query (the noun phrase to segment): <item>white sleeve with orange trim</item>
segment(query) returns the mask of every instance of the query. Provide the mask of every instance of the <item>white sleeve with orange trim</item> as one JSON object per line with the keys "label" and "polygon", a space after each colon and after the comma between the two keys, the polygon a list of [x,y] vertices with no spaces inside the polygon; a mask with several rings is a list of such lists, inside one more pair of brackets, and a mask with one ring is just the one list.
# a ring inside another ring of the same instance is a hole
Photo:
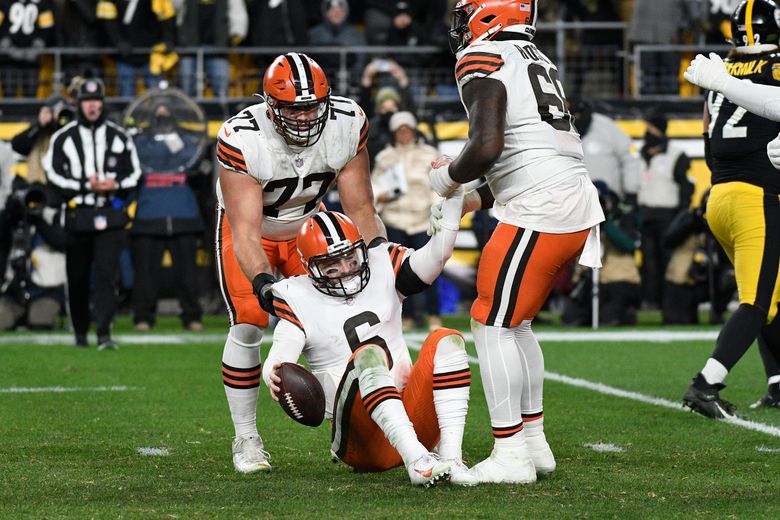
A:
{"label": "white sleeve with orange trim", "polygon": [[493,43],[488,41],[483,41],[468,47],[458,54],[458,60],[455,67],[455,76],[459,89],[474,78],[485,78],[500,70],[504,63],[500,48]]}
{"label": "white sleeve with orange trim", "polygon": [[238,132],[234,131],[228,122],[224,122],[221,127],[217,135],[216,154],[218,162],[226,169],[240,173],[249,174],[244,151],[244,144]]}
{"label": "white sleeve with orange trim", "polygon": [[274,365],[286,362],[297,363],[304,348],[306,339],[302,330],[288,321],[284,320],[280,320],[274,330],[272,346],[263,364],[262,373],[262,379],[268,387],[270,383],[270,376]]}
{"label": "white sleeve with orange trim", "polygon": [[338,130],[327,132],[328,148],[335,148],[348,155],[342,159],[346,162],[360,153],[366,146],[368,136],[369,126],[365,113],[357,102],[349,98],[331,95],[332,115],[326,126],[329,131],[328,125],[338,125]]}

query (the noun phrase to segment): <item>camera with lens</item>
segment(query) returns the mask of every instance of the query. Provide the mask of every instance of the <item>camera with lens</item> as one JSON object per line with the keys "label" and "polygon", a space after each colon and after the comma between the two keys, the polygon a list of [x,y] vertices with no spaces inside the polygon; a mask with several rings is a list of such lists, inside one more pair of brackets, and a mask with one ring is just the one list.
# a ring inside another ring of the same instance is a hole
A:
{"label": "camera with lens", "polygon": [[39,183],[27,183],[24,179],[17,177],[12,186],[12,191],[6,203],[5,220],[10,231],[7,236],[7,244],[8,250],[7,265],[10,270],[11,276],[0,288],[0,293],[8,295],[18,302],[22,303],[29,300],[30,275],[32,270],[31,259],[35,226],[42,221],[43,210],[50,201],[45,186]]}
{"label": "camera with lens", "polygon": [[46,189],[43,184],[38,183],[26,184],[14,190],[8,203],[9,206],[13,206],[17,213],[21,212],[25,216],[29,216],[33,217],[41,215],[44,207],[48,204],[49,200]]}

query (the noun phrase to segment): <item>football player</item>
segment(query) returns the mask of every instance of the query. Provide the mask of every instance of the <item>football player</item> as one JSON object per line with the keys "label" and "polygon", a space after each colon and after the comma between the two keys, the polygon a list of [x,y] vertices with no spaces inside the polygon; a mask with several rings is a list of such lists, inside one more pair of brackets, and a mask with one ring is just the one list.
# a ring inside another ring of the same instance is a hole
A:
{"label": "football player", "polygon": [[317,63],[306,55],[292,52],[277,57],[266,70],[263,80],[264,101],[242,111],[224,123],[218,133],[216,150],[219,166],[216,254],[219,279],[228,310],[230,327],[222,358],[223,381],[236,435],[232,448],[235,469],[243,473],[270,471],[271,467],[256,426],[256,408],[261,367],[259,349],[264,329],[269,323],[268,313],[259,306],[278,273],[284,276],[306,273],[295,250],[295,236],[301,224],[319,209],[324,196],[333,185],[338,188],[342,205],[368,240],[386,234],[373,205],[366,147],[369,125],[361,108],[352,100],[332,95],[325,73]]}
{"label": "football player", "polygon": [[543,355],[530,324],[548,296],[556,276],[566,264],[580,255],[580,264],[599,266],[597,225],[604,220],[597,193],[584,164],[581,141],[570,116],[556,66],[532,43],[537,15],[537,0],[461,0],[456,4],[450,37],[457,60],[455,74],[461,97],[469,118],[469,139],[455,160],[444,157],[434,163],[430,176],[432,188],[442,197],[463,183],[486,177],[487,184],[467,195],[465,211],[493,207],[499,223],[482,253],[477,276],[478,295],[471,309],[472,326],[494,437],[494,449],[489,457],[472,468],[471,473],[482,482],[507,483],[527,483],[555,470],[556,463],[543,431]]}
{"label": "football player", "polygon": [[274,313],[281,318],[274,331],[273,344],[263,369],[263,378],[277,401],[280,381],[277,371],[282,362],[296,362],[302,352],[326,394],[326,416],[332,420],[332,455],[359,471],[383,471],[404,464],[413,484],[428,487],[450,476],[453,483],[464,485],[476,484],[461,460],[461,443],[469,399],[470,371],[463,337],[456,330],[439,328],[429,334],[414,365],[402,334],[401,304],[405,298],[428,288],[436,279],[451,255],[461,216],[463,196],[460,189],[442,204],[442,229],[423,247],[415,251],[377,237],[367,244],[349,218],[337,212],[322,212],[308,219],[298,232],[297,245],[308,275],[291,277],[273,284]]}
{"label": "football player", "polygon": [[734,406],[720,397],[726,376],[757,337],[769,382],[769,394],[753,405],[780,407],[780,374],[777,369],[780,358],[780,321],[777,316],[780,288],[778,273],[780,260],[780,178],[775,168],[780,167],[780,141],[777,137],[780,129],[780,68],[778,6],[773,0],[745,0],[738,5],[731,17],[733,49],[724,63],[717,55],[697,56],[684,75],[688,80],[708,90],[704,113],[705,150],[712,173],[712,188],[706,210],[708,225],[734,265],[740,305],[721,330],[713,352],[684,395],[683,404],[707,417],[721,419],[735,416]]}

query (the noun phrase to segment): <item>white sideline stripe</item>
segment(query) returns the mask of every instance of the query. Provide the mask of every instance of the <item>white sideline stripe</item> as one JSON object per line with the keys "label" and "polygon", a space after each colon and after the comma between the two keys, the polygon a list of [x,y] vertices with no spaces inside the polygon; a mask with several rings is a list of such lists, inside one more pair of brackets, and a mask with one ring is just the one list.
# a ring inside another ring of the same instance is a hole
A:
{"label": "white sideline stripe", "polygon": [[772,448],[762,445],[754,447],[756,448],[754,449],[759,452],[768,453],[780,453],[780,448]]}
{"label": "white sideline stripe", "polygon": [[[648,330],[621,330],[619,331],[543,331],[534,333],[540,341],[571,342],[596,341],[615,342],[648,342],[665,343],[675,341],[714,341],[718,334],[718,330],[680,331]],[[180,333],[164,334],[149,334],[145,333],[116,335],[114,339],[120,346],[153,344],[168,345],[219,343],[225,342],[227,331],[223,334]],[[6,344],[27,343],[34,345],[47,345],[56,346],[73,344],[73,336],[69,334],[20,334],[10,333],[0,335],[0,345]],[[424,332],[414,332],[403,335],[409,340],[422,342],[428,335]],[[273,336],[267,333],[263,339],[263,344],[270,344]],[[473,335],[467,331],[463,336],[468,342],[473,342]]]}
{"label": "white sideline stripe", "polygon": [[[683,412],[691,413],[688,409],[684,408],[680,402],[674,402],[666,399],[649,396],[636,392],[623,390],[600,383],[596,383],[583,379],[570,377],[545,370],[545,379],[558,382],[572,386],[588,389],[599,393],[628,399]],[[723,422],[776,437],[780,437],[780,428],[767,424],[735,418],[723,420]],[[420,343],[409,341],[408,347],[419,351],[421,347]],[[478,359],[473,356],[467,356],[470,364],[478,364]]]}
{"label": "white sideline stripe", "polygon": [[78,392],[117,392],[139,390],[137,387],[119,386],[112,386],[108,387],[104,386],[96,387],[69,387],[55,386],[53,387],[20,387],[0,388],[0,394],[5,393],[10,393],[14,394],[19,393],[55,393]]}

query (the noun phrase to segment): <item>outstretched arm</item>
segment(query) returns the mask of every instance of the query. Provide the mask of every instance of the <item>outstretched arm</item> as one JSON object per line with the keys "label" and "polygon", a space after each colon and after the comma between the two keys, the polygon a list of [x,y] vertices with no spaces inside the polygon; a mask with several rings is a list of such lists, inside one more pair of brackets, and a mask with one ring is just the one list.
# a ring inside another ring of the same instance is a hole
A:
{"label": "outstretched arm", "polygon": [[696,56],[689,66],[684,75],[688,81],[708,90],[712,90],[720,92],[732,102],[759,116],[775,121],[780,121],[780,87],[753,83],[747,80],[741,80],[729,74],[723,61],[716,53],[710,53],[709,58],[700,54]]}
{"label": "outstretched arm", "polygon": [[[396,281],[396,288],[405,296],[418,292],[433,283],[442,271],[447,261],[452,255],[462,213],[463,195],[463,189],[458,189],[444,201],[441,208],[442,216],[440,230],[421,248],[415,251],[404,261]],[[419,283],[406,283],[416,278],[426,286],[421,287]]]}
{"label": "outstretched arm", "polygon": [[297,363],[305,345],[305,335],[303,331],[294,325],[283,319],[279,321],[274,330],[273,339],[273,344],[264,362],[262,372],[262,378],[264,382],[269,389],[272,397],[275,401],[278,401],[279,384],[281,380],[278,375],[277,371],[282,363],[286,362]]}

